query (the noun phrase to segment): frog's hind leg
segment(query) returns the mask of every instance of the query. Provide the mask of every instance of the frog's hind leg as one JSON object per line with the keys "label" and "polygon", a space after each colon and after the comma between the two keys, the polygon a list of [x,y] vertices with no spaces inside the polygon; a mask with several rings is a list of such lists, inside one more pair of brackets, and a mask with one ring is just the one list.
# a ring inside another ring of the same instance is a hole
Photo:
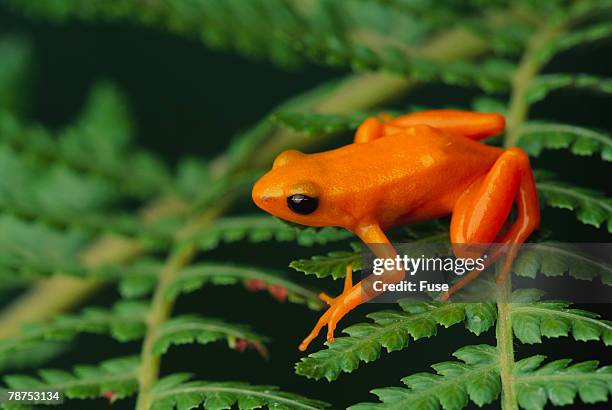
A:
{"label": "frog's hind leg", "polygon": [[[457,257],[474,257],[466,244],[480,244],[487,245],[493,242],[511,245],[518,245],[522,244],[539,225],[540,215],[536,188],[528,157],[521,149],[510,148],[501,155],[487,174],[472,184],[456,203],[453,211],[450,229],[450,236]],[[511,268],[517,249],[513,246],[509,248],[499,246],[488,256],[487,265],[491,263],[506,250],[506,256],[497,280],[503,282]],[[471,272],[451,287],[441,300],[446,300],[452,294],[466,285],[477,277],[480,271],[476,270]],[[512,225],[501,235],[499,234],[505,223],[514,202],[516,202],[518,214]]]}
{"label": "frog's hind leg", "polygon": [[455,110],[442,109],[417,112],[398,117],[384,124],[385,135],[395,133],[397,128],[403,129],[417,125],[427,125],[448,132],[464,136],[471,139],[478,140],[499,134],[505,129],[505,121],[502,115],[495,113],[484,113]]}

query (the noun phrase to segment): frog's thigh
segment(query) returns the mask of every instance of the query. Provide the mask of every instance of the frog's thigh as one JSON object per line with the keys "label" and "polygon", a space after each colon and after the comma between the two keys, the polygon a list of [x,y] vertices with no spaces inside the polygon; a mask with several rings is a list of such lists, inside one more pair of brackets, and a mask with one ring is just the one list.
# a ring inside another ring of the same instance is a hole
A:
{"label": "frog's thigh", "polygon": [[524,165],[520,156],[515,150],[508,150],[501,155],[487,174],[474,182],[461,196],[456,203],[453,209],[450,231],[451,242],[457,244],[487,244],[493,242],[504,225],[507,219],[520,186]]}

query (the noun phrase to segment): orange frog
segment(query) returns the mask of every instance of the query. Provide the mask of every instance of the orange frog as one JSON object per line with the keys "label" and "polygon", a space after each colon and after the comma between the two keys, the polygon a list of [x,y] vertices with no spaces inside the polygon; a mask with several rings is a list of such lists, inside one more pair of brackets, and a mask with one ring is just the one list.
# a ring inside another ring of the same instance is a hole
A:
{"label": "orange frog", "polygon": [[[384,232],[388,228],[451,214],[450,237],[452,244],[522,244],[539,225],[539,207],[534,179],[527,154],[517,148],[504,149],[483,144],[476,141],[503,132],[505,122],[501,115],[493,113],[480,113],[451,110],[431,110],[393,118],[386,115],[367,119],[359,126],[352,144],[321,153],[306,154],[293,150],[284,151],[275,159],[272,169],[255,184],[251,195],[257,206],[275,216],[296,223],[311,226],[338,226],[352,231],[381,258],[395,257],[395,253]],[[333,334],[338,321],[353,308],[375,296],[371,291],[365,291],[362,282],[352,285],[352,269],[348,266],[343,293],[334,299],[322,293],[321,298],[331,305],[299,348],[304,351],[324,325],[328,326],[327,341],[333,341]],[[476,277],[479,272],[473,271],[452,287],[442,298],[447,299],[449,295]],[[386,283],[396,283],[404,278],[404,271],[388,271],[383,274]],[[517,219],[501,234],[514,202],[517,208]],[[497,282],[503,282],[514,256],[507,256]]]}

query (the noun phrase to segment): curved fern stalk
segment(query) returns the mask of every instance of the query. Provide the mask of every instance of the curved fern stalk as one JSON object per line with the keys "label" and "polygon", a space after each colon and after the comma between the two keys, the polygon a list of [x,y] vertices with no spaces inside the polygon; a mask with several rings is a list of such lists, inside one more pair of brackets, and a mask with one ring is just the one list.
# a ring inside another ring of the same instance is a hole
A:
{"label": "curved fern stalk", "polygon": [[237,382],[217,382],[189,381],[192,375],[186,374],[175,374],[159,380],[152,390],[152,398],[154,402],[150,410],[165,410],[197,408],[201,405],[207,409],[224,409],[234,408],[247,410],[264,407],[282,410],[314,410],[328,408],[329,404],[320,401],[309,399],[296,394],[281,392],[277,387],[269,386],[258,386]]}
{"label": "curved fern stalk", "polygon": [[606,133],[577,126],[556,123],[534,122],[529,122],[520,129],[518,140],[518,145],[533,156],[538,156],[544,148],[549,149],[560,149],[569,148],[573,154],[584,156],[593,154],[597,152],[601,153],[602,160],[607,161],[612,161],[612,136]]}
{"label": "curved fern stalk", "polygon": [[[499,396],[502,389],[500,374],[499,352],[495,347],[486,345],[476,345],[462,348],[452,354],[462,362],[445,362],[432,365],[436,373],[418,373],[401,379],[407,388],[392,387],[376,389],[371,392],[378,396],[382,403],[361,403],[350,407],[349,410],[369,410],[398,409],[425,410],[443,408],[447,410],[459,410],[466,407],[470,400],[479,406],[494,402]],[[571,359],[556,360],[541,366],[546,356],[533,356],[516,362],[511,380],[516,394],[515,399],[523,410],[542,410],[549,400],[554,405],[560,406],[574,403],[577,393],[585,404],[605,401],[612,392],[612,368],[608,366],[597,368],[598,363],[594,361],[578,363],[570,366]]]}

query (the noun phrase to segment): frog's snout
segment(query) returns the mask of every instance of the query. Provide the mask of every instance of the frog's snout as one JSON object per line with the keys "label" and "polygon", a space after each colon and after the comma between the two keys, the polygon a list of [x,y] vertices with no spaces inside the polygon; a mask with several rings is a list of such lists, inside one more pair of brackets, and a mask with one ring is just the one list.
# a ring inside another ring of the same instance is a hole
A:
{"label": "frog's snout", "polygon": [[252,198],[256,205],[267,212],[272,213],[275,205],[283,196],[283,192],[281,188],[267,183],[264,177],[257,181],[252,190]]}

